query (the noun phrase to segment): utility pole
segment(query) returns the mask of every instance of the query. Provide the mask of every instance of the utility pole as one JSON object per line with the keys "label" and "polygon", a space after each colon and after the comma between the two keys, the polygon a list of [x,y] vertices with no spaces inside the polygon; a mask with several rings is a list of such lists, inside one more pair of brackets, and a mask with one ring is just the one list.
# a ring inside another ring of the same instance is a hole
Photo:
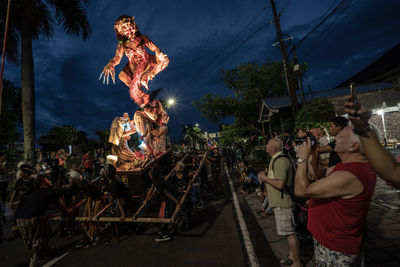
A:
{"label": "utility pole", "polygon": [[278,37],[278,41],[280,45],[280,49],[281,51],[284,70],[285,79],[287,87],[291,102],[292,110],[294,115],[297,113],[298,109],[298,103],[296,93],[291,74],[291,71],[289,67],[289,63],[285,44],[283,38],[280,26],[279,17],[277,13],[276,8],[274,1],[275,0],[270,0],[271,4],[272,11],[274,16],[274,19],[276,30]]}
{"label": "utility pole", "polygon": [[293,72],[297,74],[298,88],[300,89],[301,93],[302,101],[304,106],[306,103],[302,82],[302,74],[300,68],[300,64],[297,57],[295,45],[293,45],[292,49],[294,56],[294,67]]}

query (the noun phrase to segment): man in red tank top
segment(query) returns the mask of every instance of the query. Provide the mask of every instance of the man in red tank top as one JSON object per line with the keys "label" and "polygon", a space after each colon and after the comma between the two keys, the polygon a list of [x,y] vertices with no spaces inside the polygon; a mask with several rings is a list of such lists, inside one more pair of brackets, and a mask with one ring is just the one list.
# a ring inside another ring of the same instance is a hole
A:
{"label": "man in red tank top", "polygon": [[316,266],[360,266],[362,258],[363,241],[367,214],[373,194],[376,182],[376,174],[363,154],[358,136],[354,134],[352,126],[347,126],[335,137],[336,143],[335,150],[343,162],[327,170],[327,176],[312,183],[308,180],[306,160],[311,151],[310,139],[302,144],[299,151],[299,162],[296,174],[295,189],[295,195],[303,197],[310,197],[308,216],[308,228],[314,238],[314,249]]}

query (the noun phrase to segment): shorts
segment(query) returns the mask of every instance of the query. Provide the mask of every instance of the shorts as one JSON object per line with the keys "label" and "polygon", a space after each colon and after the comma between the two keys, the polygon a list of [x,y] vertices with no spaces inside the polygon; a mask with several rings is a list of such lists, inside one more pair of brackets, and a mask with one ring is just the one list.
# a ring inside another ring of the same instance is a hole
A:
{"label": "shorts", "polygon": [[354,255],[350,254],[346,254],[328,249],[321,244],[313,237],[314,244],[314,248],[315,266],[318,267],[330,267],[330,266],[334,267],[338,266],[343,267],[355,267],[364,266],[363,261],[364,263],[364,254],[362,250],[359,254]]}
{"label": "shorts", "polygon": [[272,210],[274,211],[276,224],[277,234],[283,236],[295,235],[295,222],[294,218],[293,209],[291,208],[286,208],[276,207]]}

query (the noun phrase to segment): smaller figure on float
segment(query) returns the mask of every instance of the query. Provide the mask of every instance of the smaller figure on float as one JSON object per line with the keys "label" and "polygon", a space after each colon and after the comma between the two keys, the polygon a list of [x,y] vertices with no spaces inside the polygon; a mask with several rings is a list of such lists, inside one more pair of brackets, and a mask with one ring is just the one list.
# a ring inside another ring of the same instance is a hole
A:
{"label": "smaller figure on float", "polygon": [[136,130],[133,124],[133,120],[130,120],[128,113],[124,113],[123,117],[115,117],[112,123],[110,130],[110,134],[108,142],[112,143],[112,155],[107,156],[108,160],[118,169],[127,170],[137,168],[142,162],[139,153],[134,152],[129,148],[128,141],[131,137],[136,131]]}
{"label": "smaller figure on float", "polygon": [[143,111],[136,111],[134,117],[135,126],[140,136],[143,140],[146,146],[149,155],[153,157],[157,157],[158,156],[167,150],[166,143],[166,135],[168,131],[167,124],[169,120],[169,117],[164,107],[160,101],[155,98],[144,107]]}
{"label": "smaller figure on float", "polygon": [[[129,87],[130,96],[141,108],[149,103],[149,95],[140,90],[140,86],[144,86],[148,91],[148,82],[153,79],[155,75],[166,68],[169,63],[169,59],[167,55],[163,54],[159,48],[146,36],[141,34],[134,20],[134,17],[123,15],[118,18],[115,23],[114,26],[117,38],[119,42],[117,46],[115,55],[104,68],[99,78],[99,81],[103,77],[103,83],[108,82],[110,75],[115,84],[115,72],[114,67],[119,64],[124,53],[127,57],[129,61],[124,68],[119,74],[119,79]],[[155,53],[155,55],[149,54],[145,48],[147,48]]]}

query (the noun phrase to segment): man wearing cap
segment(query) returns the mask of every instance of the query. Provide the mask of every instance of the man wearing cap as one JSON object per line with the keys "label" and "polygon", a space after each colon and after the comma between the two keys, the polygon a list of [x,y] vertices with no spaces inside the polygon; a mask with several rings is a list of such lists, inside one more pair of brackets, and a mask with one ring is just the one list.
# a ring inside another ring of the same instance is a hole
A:
{"label": "man wearing cap", "polygon": [[44,176],[40,174],[36,180],[35,178],[35,190],[28,195],[25,202],[19,206],[16,212],[16,219],[26,248],[33,252],[30,262],[30,266],[42,266],[44,262],[49,259],[44,257],[49,255],[50,251],[49,241],[50,237],[50,227],[46,212],[50,204],[57,204],[59,199],[55,190],[51,188],[51,182]]}
{"label": "man wearing cap", "polygon": [[18,179],[15,185],[10,201],[10,205],[13,210],[14,208],[14,201],[18,196],[19,198],[19,206],[23,205],[27,198],[27,197],[34,189],[35,183],[34,185],[34,180],[32,177],[33,169],[30,165],[26,164],[22,164],[19,169],[20,171],[21,179]]}

